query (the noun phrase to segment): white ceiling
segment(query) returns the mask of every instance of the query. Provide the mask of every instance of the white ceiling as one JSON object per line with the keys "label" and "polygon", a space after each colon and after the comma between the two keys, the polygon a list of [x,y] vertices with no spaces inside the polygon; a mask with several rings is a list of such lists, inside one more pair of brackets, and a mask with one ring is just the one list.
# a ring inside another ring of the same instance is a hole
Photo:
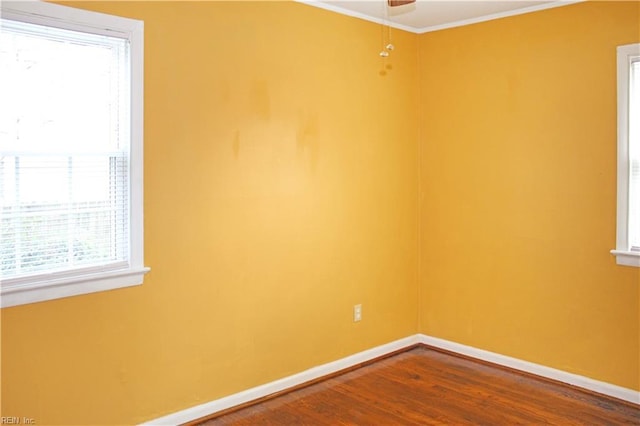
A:
{"label": "white ceiling", "polygon": [[393,27],[417,33],[422,33],[494,19],[575,3],[582,0],[550,1],[538,1],[516,0],[509,1],[483,0],[460,1],[456,0],[418,0],[412,4],[390,8],[386,6],[386,0],[297,0],[303,3],[351,16],[379,23],[384,23]]}

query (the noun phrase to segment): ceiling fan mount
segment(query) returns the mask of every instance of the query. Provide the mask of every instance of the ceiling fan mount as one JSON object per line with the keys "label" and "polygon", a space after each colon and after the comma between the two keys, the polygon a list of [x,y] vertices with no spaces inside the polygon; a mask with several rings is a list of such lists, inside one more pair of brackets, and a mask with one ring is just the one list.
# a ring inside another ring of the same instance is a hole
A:
{"label": "ceiling fan mount", "polygon": [[394,7],[401,6],[413,3],[417,0],[387,0],[387,3],[389,7]]}

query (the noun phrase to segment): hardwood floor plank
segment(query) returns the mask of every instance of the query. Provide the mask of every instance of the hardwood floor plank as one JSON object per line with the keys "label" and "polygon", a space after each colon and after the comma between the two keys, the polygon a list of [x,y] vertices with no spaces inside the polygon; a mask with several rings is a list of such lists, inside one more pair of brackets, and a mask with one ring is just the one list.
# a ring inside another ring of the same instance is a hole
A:
{"label": "hardwood floor plank", "polygon": [[207,420],[199,424],[208,426],[225,425],[415,425],[528,425],[536,424],[567,425],[640,425],[640,406],[593,393],[538,377],[426,347],[418,347],[377,362],[254,405]]}

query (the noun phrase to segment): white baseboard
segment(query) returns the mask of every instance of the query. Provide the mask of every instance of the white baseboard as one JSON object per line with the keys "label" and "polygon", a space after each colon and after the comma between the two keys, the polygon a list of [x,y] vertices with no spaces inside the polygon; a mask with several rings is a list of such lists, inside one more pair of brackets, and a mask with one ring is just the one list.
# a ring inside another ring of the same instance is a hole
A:
{"label": "white baseboard", "polygon": [[374,359],[419,343],[419,335],[414,335],[398,340],[325,364],[307,370],[293,375],[234,394],[196,406],[144,423],[143,425],[174,425],[189,422],[238,405],[282,391],[359,364]]}
{"label": "white baseboard", "polygon": [[461,344],[421,334],[419,334],[419,342],[424,344],[503,366],[507,367],[564,383],[637,404],[640,404],[640,392],[571,373],[503,355]]}
{"label": "white baseboard", "polygon": [[555,369],[461,344],[421,334],[417,334],[398,340],[325,364],[321,365],[293,375],[243,391],[146,422],[142,425],[175,425],[189,422],[235,406],[249,402],[302,384],[310,381],[411,346],[420,343],[532,374],[565,383],[630,402],[640,404],[640,392]]}

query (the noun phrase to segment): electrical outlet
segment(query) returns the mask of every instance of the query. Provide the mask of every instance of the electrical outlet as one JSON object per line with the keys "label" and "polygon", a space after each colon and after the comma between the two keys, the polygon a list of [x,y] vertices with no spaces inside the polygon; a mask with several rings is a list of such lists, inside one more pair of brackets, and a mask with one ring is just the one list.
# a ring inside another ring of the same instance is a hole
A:
{"label": "electrical outlet", "polygon": [[356,322],[361,321],[362,317],[362,305],[360,304],[356,304],[358,305],[354,305],[353,314],[353,321]]}

